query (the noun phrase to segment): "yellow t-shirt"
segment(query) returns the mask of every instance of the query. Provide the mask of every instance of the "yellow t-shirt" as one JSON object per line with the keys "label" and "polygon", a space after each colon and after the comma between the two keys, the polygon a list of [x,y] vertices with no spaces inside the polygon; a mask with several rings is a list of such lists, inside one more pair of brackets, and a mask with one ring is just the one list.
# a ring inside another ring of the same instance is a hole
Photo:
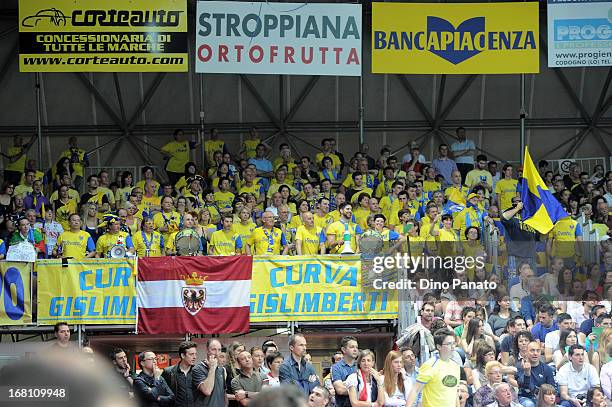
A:
{"label": "yellow t-shirt", "polygon": [[234,222],[232,226],[232,231],[240,236],[243,243],[247,242],[250,240],[253,230],[258,226],[254,222],[250,221],[247,225],[243,225],[242,223],[238,222]]}
{"label": "yellow t-shirt", "polygon": [[281,254],[281,249],[286,243],[286,239],[284,233],[279,229],[274,227],[272,231],[264,231],[262,227],[258,227],[253,230],[250,240],[248,242],[252,249],[252,255],[278,254],[277,255]]}
{"label": "yellow t-shirt", "polygon": [[[70,188],[68,190],[68,197],[73,200],[78,204],[80,201],[80,197],[79,192],[75,190]],[[57,190],[55,190],[51,195],[50,199],[49,197],[50,202],[54,202],[59,199],[59,194]]]}
{"label": "yellow t-shirt", "polygon": [[155,195],[151,197],[147,197],[146,195],[143,195],[141,203],[145,210],[150,213],[153,210],[159,210],[161,206],[160,201],[160,197]]}
{"label": "yellow t-shirt", "polygon": [[353,214],[355,218],[356,223],[363,229],[361,230],[366,230],[368,227],[367,223],[367,219],[371,212],[369,209],[365,209],[361,207],[357,207],[353,212]]}
{"label": "yellow t-shirt", "polygon": [[190,144],[188,140],[180,141],[175,140],[168,143],[161,148],[162,153],[167,153],[170,157],[167,162],[166,169],[168,171],[176,173],[183,173],[185,168],[186,163],[190,161]]}
{"label": "yellow t-shirt", "polygon": [[109,250],[114,246],[118,244],[122,244],[126,246],[126,248],[130,248],[127,242],[129,236],[126,232],[120,231],[115,234],[106,233],[99,237],[96,244],[96,252],[102,256],[107,257]]}
{"label": "yellow t-shirt", "polygon": [[294,215],[289,223],[289,227],[295,229],[304,224],[303,223],[301,217],[298,215]]}
{"label": "yellow t-shirt", "polygon": [[104,193],[102,194],[106,195],[108,200],[111,205],[114,205],[116,200],[115,195],[111,189],[103,187],[98,187],[98,191]]}
{"label": "yellow t-shirt", "polygon": [[429,195],[430,195],[430,197],[433,192],[441,190],[441,184],[438,182],[426,180],[424,181],[423,182],[423,191]]}
{"label": "yellow t-shirt", "polygon": [[87,253],[88,247],[90,251],[95,251],[95,246],[90,234],[82,230],[75,232],[71,232],[70,230],[66,230],[58,236],[56,248],[62,246],[62,257],[71,257],[78,260],[85,258]]}
{"label": "yellow t-shirt", "polygon": [[314,222],[315,226],[325,229],[333,222],[333,220],[329,213],[327,214],[323,217],[319,216],[317,212],[315,212],[314,215]]}
{"label": "yellow t-shirt", "polygon": [[310,229],[303,225],[302,225],[297,228],[295,240],[301,240],[302,244],[302,255],[315,255],[320,253],[321,234],[322,228],[315,226]]}
{"label": "yellow t-shirt", "polygon": [[379,183],[377,187],[375,192],[375,196],[379,198],[390,195],[392,191],[392,184],[396,181],[392,180],[389,180],[385,179],[384,182]]}
{"label": "yellow t-shirt", "polygon": [[209,163],[213,163],[214,159],[214,153],[217,151],[223,151],[223,149],[225,142],[222,140],[209,140],[204,142],[204,148],[208,162]]}
{"label": "yellow t-shirt", "polygon": [[28,193],[32,193],[34,191],[33,190],[32,186],[28,186],[24,184],[20,184],[15,187],[14,191],[14,195],[16,196],[20,196],[25,197]]}
{"label": "yellow t-shirt", "polygon": [[78,206],[76,200],[70,199],[67,203],[60,207],[56,208],[56,219],[62,226],[65,231],[70,230],[69,223],[69,216],[74,213],[78,213]]}
{"label": "yellow t-shirt", "polygon": [[120,188],[116,191],[115,198],[120,201],[120,205],[122,205],[126,202],[129,202],[129,200],[132,190],[134,187],[129,186],[124,188]]}
{"label": "yellow t-shirt", "polygon": [[476,211],[472,207],[468,208],[466,207],[456,215],[453,221],[453,228],[459,231],[459,235],[461,240],[466,240],[465,235],[465,231],[469,220],[470,226],[475,226],[481,229],[480,219]]}
{"label": "yellow t-shirt", "polygon": [[452,360],[443,361],[436,355],[421,365],[416,380],[417,382],[425,384],[422,394],[422,407],[438,407],[454,405],[457,396],[457,392],[460,376],[460,368],[458,364]]}
{"label": "yellow t-shirt", "polygon": [[214,255],[227,256],[235,255],[236,253],[240,253],[242,248],[242,241],[240,235],[232,231],[228,234],[223,230],[218,230],[213,232],[210,239],[209,247],[214,247]]}
{"label": "yellow t-shirt", "polygon": [[226,209],[229,208],[231,209],[235,195],[229,191],[225,192],[219,191],[214,193],[214,199],[215,203],[219,209],[220,210]]}
{"label": "yellow t-shirt", "polygon": [[[164,248],[165,243],[163,238],[160,233],[155,231],[151,234],[147,234],[146,235],[144,231],[140,231],[132,235],[133,244],[136,251],[138,257],[156,257],[160,257],[165,255]],[[146,236],[147,241],[149,244],[149,252],[148,256],[147,255],[147,244],[145,244],[144,236]]]}
{"label": "yellow t-shirt", "polygon": [[[339,170],[341,165],[341,162],[338,156],[330,152],[327,156],[331,158],[332,160],[333,167],[337,170]],[[322,159],[326,156],[324,152],[320,152],[316,154],[315,158],[315,162],[317,166],[322,166]]]}
{"label": "yellow t-shirt", "polygon": [[[15,162],[6,164],[6,170],[24,172],[25,168],[26,160],[26,154],[22,154]],[[8,148],[7,155],[12,156],[20,153],[23,151],[23,147],[12,146]]]}
{"label": "yellow t-shirt", "polygon": [[238,188],[239,194],[247,193],[252,194],[257,198],[259,198],[260,194],[263,193],[263,186],[253,181],[253,185],[249,186],[248,186],[244,183]]}
{"label": "yellow t-shirt", "polygon": [[[327,235],[335,235],[335,242],[343,242],[345,233],[348,225],[348,232],[350,235],[350,243],[353,251],[356,252],[358,247],[357,244],[357,236],[361,234],[362,230],[360,226],[355,223],[349,222],[351,223],[346,224],[340,221],[336,221],[331,224],[328,228],[326,232]],[[339,245],[341,246],[336,246],[330,249],[330,253],[336,254],[341,253],[343,249],[343,245]]]}
{"label": "yellow t-shirt", "polygon": [[245,151],[245,155],[247,160],[251,158],[255,158],[256,156],[256,148],[258,144],[261,144],[261,139],[257,138],[253,139],[248,139],[243,141],[243,147]]}
{"label": "yellow t-shirt", "polygon": [[180,214],[175,211],[171,211],[170,213],[158,212],[153,216],[154,228],[157,232],[158,230],[165,225],[168,225],[168,232],[160,232],[165,242],[169,239],[171,235],[179,230],[180,218]]}
{"label": "yellow t-shirt", "polygon": [[552,247],[552,256],[556,257],[565,258],[573,257],[576,253],[576,246],[575,244],[577,236],[582,236],[582,230],[581,225],[570,217],[566,217],[557,221],[557,222],[549,233],[549,238],[553,238]]}
{"label": "yellow t-shirt", "polygon": [[481,182],[486,182],[490,186],[492,186],[492,176],[488,170],[482,170],[474,169],[469,171],[466,176],[465,185],[471,188],[475,185]]}
{"label": "yellow t-shirt", "polygon": [[498,196],[498,200],[500,204],[500,210],[504,211],[511,207],[512,203],[511,201],[514,196],[516,196],[516,190],[518,181],[514,179],[502,179],[496,182],[495,192]]}
{"label": "yellow t-shirt", "polygon": [[[74,150],[78,157],[78,162],[72,163],[72,167],[75,174],[82,177],[84,176],[84,169],[82,163],[85,159],[86,154],[85,150],[79,149]],[[60,158],[71,158],[73,154],[71,149],[62,151]]]}

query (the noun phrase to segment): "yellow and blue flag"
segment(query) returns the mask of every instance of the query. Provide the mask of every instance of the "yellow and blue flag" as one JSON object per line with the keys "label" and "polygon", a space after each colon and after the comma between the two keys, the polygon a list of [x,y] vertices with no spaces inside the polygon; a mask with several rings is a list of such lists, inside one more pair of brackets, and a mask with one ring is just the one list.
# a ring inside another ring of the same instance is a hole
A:
{"label": "yellow and blue flag", "polygon": [[539,174],[531,158],[526,146],[523,167],[523,177],[519,183],[518,190],[520,193],[523,204],[523,208],[521,216],[524,223],[530,226],[539,232],[545,234],[549,232],[557,221],[565,217],[569,216],[557,199],[551,193]]}

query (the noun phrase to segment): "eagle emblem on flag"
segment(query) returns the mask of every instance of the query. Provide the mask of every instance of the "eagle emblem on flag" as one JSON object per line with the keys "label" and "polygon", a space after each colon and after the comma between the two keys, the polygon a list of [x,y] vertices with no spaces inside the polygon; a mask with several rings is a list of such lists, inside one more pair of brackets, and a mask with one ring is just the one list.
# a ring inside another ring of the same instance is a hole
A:
{"label": "eagle emblem on flag", "polygon": [[188,287],[182,287],[182,301],[185,308],[191,315],[196,315],[204,306],[206,299],[206,289],[203,284],[207,277],[200,277],[196,272],[192,272],[190,276],[183,276],[184,280]]}

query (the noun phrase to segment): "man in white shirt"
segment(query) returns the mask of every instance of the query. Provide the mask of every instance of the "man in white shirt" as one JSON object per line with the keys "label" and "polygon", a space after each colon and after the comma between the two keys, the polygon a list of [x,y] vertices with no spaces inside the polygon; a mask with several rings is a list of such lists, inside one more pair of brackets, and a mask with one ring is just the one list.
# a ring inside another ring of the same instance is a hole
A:
{"label": "man in white shirt", "polygon": [[570,362],[562,366],[559,370],[556,377],[560,388],[561,404],[562,407],[579,407],[583,405],[580,399],[585,400],[589,389],[600,386],[600,379],[594,366],[585,361],[585,348],[577,344],[569,347],[568,354]]}

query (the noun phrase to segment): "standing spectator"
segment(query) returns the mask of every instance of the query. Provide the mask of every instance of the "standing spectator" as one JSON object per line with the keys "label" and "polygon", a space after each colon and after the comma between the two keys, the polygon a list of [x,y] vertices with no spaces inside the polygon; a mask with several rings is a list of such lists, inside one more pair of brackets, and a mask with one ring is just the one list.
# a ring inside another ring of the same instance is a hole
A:
{"label": "standing spectator", "polygon": [[206,357],[192,369],[192,386],[196,407],[214,407],[226,405],[225,378],[224,369],[218,363],[218,357],[221,352],[222,346],[218,339],[210,338],[207,342],[207,348]]}
{"label": "standing spectator", "polygon": [[23,180],[20,184],[15,187],[14,192],[14,196],[21,196],[22,198],[33,191],[33,185],[35,180],[36,180],[35,176],[36,172],[35,170],[26,170],[24,174]]}
{"label": "standing spectator", "polygon": [[178,352],[181,361],[173,366],[168,367],[163,371],[162,376],[174,394],[175,396],[174,407],[194,407],[195,403],[194,398],[194,394],[192,390],[192,376],[193,368],[197,361],[197,344],[190,341],[184,341],[179,345]]}
{"label": "standing spectator", "polygon": [[232,379],[231,384],[236,399],[240,404],[244,406],[249,404],[251,400],[255,398],[262,389],[263,384],[261,375],[257,372],[254,371],[252,357],[250,353],[245,350],[237,355],[237,360],[239,368],[237,376]]}
{"label": "standing spectator", "polygon": [[[415,145],[411,148],[410,153],[403,157],[403,161],[402,170],[406,171],[406,172],[410,171],[414,171],[420,173],[424,166],[424,160],[422,161],[419,147]],[[446,147],[446,148],[448,152],[448,147]]]}
{"label": "standing spectator", "polygon": [[143,351],[138,356],[139,364],[142,369],[134,381],[134,392],[136,397],[139,401],[139,406],[144,407],[173,406],[174,404],[175,396],[162,376],[161,378],[162,370],[157,368],[157,359],[155,354],[151,351]]}
{"label": "standing spectator", "polygon": [[423,403],[423,407],[446,406],[452,406],[454,402],[458,402],[457,397],[457,389],[459,384],[460,374],[460,366],[450,358],[454,350],[456,340],[453,331],[442,329],[434,333],[434,343],[439,354],[427,360],[420,368],[416,383],[412,388],[408,396],[406,403],[407,406],[412,406],[417,399],[418,394],[423,391],[422,399]]}
{"label": "standing spectator", "polygon": [[[381,379],[375,368],[375,357],[372,351],[367,349],[360,351],[356,361],[357,371],[349,375],[346,380],[346,387],[348,391],[350,406],[355,407],[377,405],[383,406],[384,402],[384,395],[382,389],[379,389],[379,383]],[[336,406],[338,406],[337,401],[336,397]]]}
{"label": "standing spectator", "polygon": [[74,186],[77,191],[81,191],[81,188],[84,175],[84,168],[89,166],[89,159],[87,154],[84,150],[79,148],[77,144],[77,138],[73,136],[69,138],[68,142],[69,144],[69,148],[61,153],[60,158],[64,157],[69,158],[74,172]]}
{"label": "standing spectator", "polygon": [[492,177],[492,187],[493,191],[495,191],[497,183],[502,177],[502,174],[496,170],[498,170],[498,163],[495,161],[489,161],[488,164],[488,170]]}
{"label": "standing spectator", "polygon": [[264,384],[268,386],[275,387],[280,386],[280,376],[279,378],[280,371],[280,367],[285,359],[280,352],[275,351],[265,356],[266,365],[268,366],[267,371],[264,378]]}
{"label": "standing spectator", "polygon": [[264,144],[259,144],[256,149],[256,157],[248,160],[248,163],[255,166],[256,174],[257,176],[262,178],[262,180],[265,191],[267,191],[269,186],[269,178],[273,177],[273,168],[272,164],[265,156],[266,150]]}
{"label": "standing spectator", "polygon": [[529,264],[532,270],[536,270],[536,260],[535,243],[537,232],[532,228],[524,223],[520,218],[520,213],[524,207],[521,198],[517,196],[512,199],[512,208],[501,213],[501,221],[505,231],[505,235],[508,257],[508,264],[509,276],[513,277],[520,262],[525,262]]}
{"label": "standing spectator", "polygon": [[454,171],[458,170],[456,163],[448,157],[449,149],[448,145],[442,143],[439,147],[439,157],[433,160],[431,164],[435,171],[436,175],[441,174],[444,178],[443,187],[450,186],[451,182],[451,176]]}
{"label": "standing spectator", "polygon": [[32,192],[28,194],[24,197],[24,205],[25,209],[35,209],[37,218],[43,218],[43,210],[51,210],[52,208],[50,201],[44,195],[42,191],[43,186],[41,180],[37,180],[33,182],[32,188]]}
{"label": "standing spectator", "polygon": [[502,169],[503,174],[503,178],[497,182],[494,188],[496,198],[495,200],[502,211],[504,211],[512,207],[512,198],[517,195],[517,187],[518,181],[513,178],[513,168],[511,164],[505,164]]}
{"label": "standing spectator", "polygon": [[600,380],[594,367],[585,361],[585,349],[580,345],[571,345],[568,351],[570,362],[562,366],[559,370],[556,377],[560,387],[561,407],[574,407],[581,406],[582,402],[578,398],[580,395],[585,400],[587,392],[591,388],[600,385]]}
{"label": "standing spectator", "polygon": [[351,336],[344,336],[341,341],[341,345],[340,349],[342,353],[343,357],[340,361],[331,366],[332,385],[334,386],[336,406],[341,407],[350,406],[349,395],[345,382],[350,375],[355,373],[359,367],[355,360],[359,354],[358,342],[356,338]]}
{"label": "standing spectator", "polygon": [[493,193],[492,184],[492,177],[486,168],[487,166],[487,157],[481,154],[477,156],[477,168],[474,169],[468,172],[465,179],[465,185],[473,190],[477,186],[482,186],[489,193]]}
{"label": "standing spectator", "polygon": [[35,140],[35,136],[34,134],[24,146],[23,139],[20,135],[15,135],[13,138],[13,146],[8,148],[7,154],[9,162],[5,165],[4,172],[4,182],[8,182],[16,185],[20,183],[22,174],[24,173],[26,161],[26,155],[29,148],[31,147]]}
{"label": "standing spectator", "polygon": [[303,335],[298,333],[290,336],[289,343],[290,357],[285,360],[281,366],[279,376],[281,384],[287,383],[296,385],[306,397],[315,387],[321,385],[312,365],[306,362],[303,357],[306,352],[307,342]]}
{"label": "standing spectator", "polygon": [[161,148],[161,152],[168,161],[167,162],[165,168],[167,174],[170,182],[173,186],[177,183],[183,174],[186,165],[190,160],[190,150],[194,149],[201,143],[192,141],[186,140],[182,129],[175,129],[173,136],[174,140],[168,143]]}
{"label": "standing spectator", "polygon": [[458,169],[461,173],[463,179],[466,180],[467,173],[474,168],[474,161],[475,145],[473,141],[466,138],[466,130],[462,127],[458,127],[456,130],[456,135],[458,140],[451,145],[451,151]]}
{"label": "standing spectator", "polygon": [[67,322],[59,322],[54,325],[54,334],[56,341],[50,346],[49,350],[56,352],[72,350],[73,348],[70,343],[71,330]]}
{"label": "standing spectator", "polygon": [[128,358],[125,351],[120,348],[114,348],[110,354],[110,358],[115,370],[119,376],[122,384],[121,388],[126,390],[124,391],[133,395],[132,389],[133,383],[136,378],[135,372],[131,371],[130,366],[128,362]]}

